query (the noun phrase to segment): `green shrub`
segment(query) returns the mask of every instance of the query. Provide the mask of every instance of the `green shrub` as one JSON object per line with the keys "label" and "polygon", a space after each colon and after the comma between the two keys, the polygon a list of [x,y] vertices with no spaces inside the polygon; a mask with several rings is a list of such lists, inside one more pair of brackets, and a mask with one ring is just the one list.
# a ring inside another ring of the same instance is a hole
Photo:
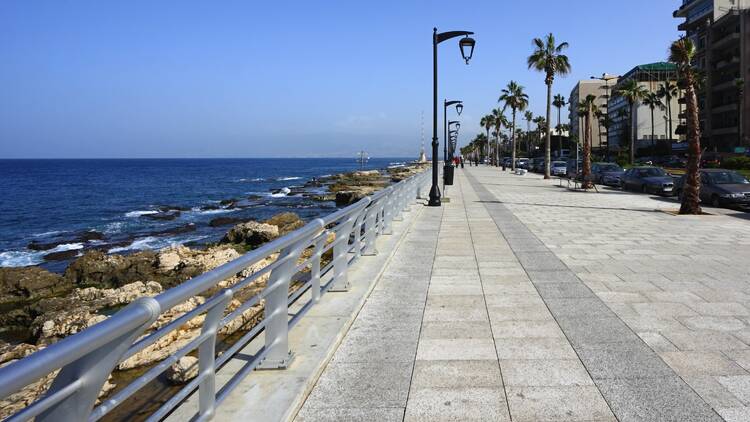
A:
{"label": "green shrub", "polygon": [[731,157],[723,161],[722,167],[729,169],[738,170],[750,170],[750,157]]}

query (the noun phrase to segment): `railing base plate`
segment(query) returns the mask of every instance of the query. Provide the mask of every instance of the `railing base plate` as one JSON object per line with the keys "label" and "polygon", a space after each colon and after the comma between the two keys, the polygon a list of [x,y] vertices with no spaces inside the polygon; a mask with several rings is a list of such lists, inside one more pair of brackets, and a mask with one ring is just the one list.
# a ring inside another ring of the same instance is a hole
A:
{"label": "railing base plate", "polygon": [[264,358],[259,364],[255,370],[275,370],[284,369],[288,368],[291,364],[295,357],[294,353],[290,351],[285,359],[272,359]]}

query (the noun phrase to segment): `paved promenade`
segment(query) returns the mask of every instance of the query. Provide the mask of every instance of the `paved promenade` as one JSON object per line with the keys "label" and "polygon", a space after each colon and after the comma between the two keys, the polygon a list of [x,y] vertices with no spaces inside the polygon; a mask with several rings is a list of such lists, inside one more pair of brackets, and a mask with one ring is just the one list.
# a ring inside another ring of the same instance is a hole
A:
{"label": "paved promenade", "polygon": [[659,210],[677,209],[676,201],[604,189],[599,193],[572,192],[536,175],[515,176],[485,167],[458,170],[456,185],[447,189],[450,201],[440,208],[425,208],[396,251],[346,336],[297,415],[296,421],[460,421],[464,420],[523,421],[746,421],[750,419],[750,221],[744,215],[676,216]]}

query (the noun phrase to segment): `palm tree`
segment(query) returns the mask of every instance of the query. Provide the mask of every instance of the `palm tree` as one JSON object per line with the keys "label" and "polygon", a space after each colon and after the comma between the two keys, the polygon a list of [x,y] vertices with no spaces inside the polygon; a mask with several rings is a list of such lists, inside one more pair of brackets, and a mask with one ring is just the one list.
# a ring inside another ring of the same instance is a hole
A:
{"label": "palm tree", "polygon": [[546,130],[546,119],[542,116],[536,116],[538,117],[534,117],[532,121],[537,125],[537,133],[539,137],[540,141],[544,133],[544,130]]}
{"label": "palm tree", "polygon": [[524,118],[527,122],[527,135],[526,139],[527,147],[527,151],[531,151],[530,147],[531,141],[531,124],[534,117],[533,113],[532,112],[527,110],[524,114]]}
{"label": "palm tree", "polygon": [[552,105],[558,109],[558,123],[556,128],[558,136],[559,144],[559,153],[561,157],[562,151],[562,147],[561,124],[561,110],[567,103],[565,97],[560,94],[555,94]]}
{"label": "palm tree", "polygon": [[656,92],[647,92],[643,98],[642,103],[650,108],[651,116],[651,131],[652,147],[655,149],[656,144],[655,139],[655,125],[654,112],[657,107],[663,108],[663,104],[661,100]]}
{"label": "palm tree", "polygon": [[516,152],[516,140],[515,136],[516,114],[517,111],[524,111],[528,105],[528,95],[523,92],[524,87],[519,85],[514,81],[510,81],[506,88],[502,89],[498,102],[504,102],[503,111],[510,106],[512,112],[511,133],[511,146],[512,150],[511,155],[511,170],[515,170]]}
{"label": "palm tree", "polygon": [[492,110],[493,124],[495,128],[496,136],[496,142],[495,153],[493,156],[493,161],[494,159],[497,166],[499,163],[499,143],[501,132],[503,127],[509,127],[508,120],[504,115],[502,110],[498,108]]}
{"label": "palm tree", "polygon": [[629,79],[623,83],[620,87],[615,89],[615,94],[624,98],[628,104],[628,119],[630,130],[629,163],[633,164],[635,160],[635,145],[636,131],[633,127],[634,123],[635,104],[643,98],[647,92],[646,89],[633,79]]}
{"label": "palm tree", "polygon": [[[570,45],[566,42],[556,45],[554,34],[550,33],[542,39],[537,37],[532,41],[535,48],[534,52],[527,59],[528,68],[537,70],[545,73],[545,83],[547,86],[547,96],[546,121],[549,122],[551,118],[552,87],[555,75],[565,75],[570,73],[571,68],[568,57],[562,53]],[[550,179],[551,139],[551,132],[549,129],[546,134],[545,151],[545,179]]]}
{"label": "palm tree", "polygon": [[663,103],[666,105],[667,114],[668,120],[668,134],[667,138],[671,141],[673,135],[672,116],[672,111],[671,107],[672,103],[672,99],[678,95],[678,87],[673,82],[667,81],[659,86],[657,93],[658,97],[664,99]]}
{"label": "palm tree", "polygon": [[486,131],[486,139],[487,141],[486,146],[486,150],[483,150],[484,157],[489,157],[489,146],[490,128],[493,126],[492,117],[491,115],[485,115],[480,119],[480,124]]}
{"label": "palm tree", "polygon": [[582,189],[588,189],[592,187],[591,178],[591,147],[593,131],[592,130],[592,121],[597,97],[594,95],[588,95],[584,100],[578,104],[578,114],[584,116],[583,156],[582,177]]}
{"label": "palm tree", "polygon": [[680,214],[701,214],[701,208],[699,202],[700,185],[698,171],[701,153],[700,140],[700,131],[698,105],[696,93],[696,86],[697,80],[695,71],[691,64],[696,52],[695,46],[690,39],[683,37],[671,44],[670,48],[669,61],[677,65],[681,86],[684,86],[685,92],[688,151],[688,159],[681,203]]}

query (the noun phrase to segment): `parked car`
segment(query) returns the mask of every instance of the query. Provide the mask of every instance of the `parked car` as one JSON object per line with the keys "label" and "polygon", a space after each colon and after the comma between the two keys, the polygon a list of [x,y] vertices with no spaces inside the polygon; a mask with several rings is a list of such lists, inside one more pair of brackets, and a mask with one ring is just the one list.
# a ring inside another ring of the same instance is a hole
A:
{"label": "parked car", "polygon": [[[750,182],[745,177],[738,173],[730,170],[720,169],[699,169],[699,176],[701,185],[700,194],[701,201],[708,203],[715,207],[750,206]],[[686,176],[682,176],[676,183],[676,191],[679,198],[683,197],[682,196]]]}
{"label": "parked car", "polygon": [[532,170],[533,171],[537,173],[544,173],[546,160],[543,158],[536,158],[533,165]]}
{"label": "parked car", "polygon": [[582,160],[570,159],[567,162],[567,169],[566,173],[567,177],[572,179],[576,178],[580,175],[582,168]]}
{"label": "parked car", "polygon": [[516,167],[519,168],[528,170],[530,168],[529,165],[529,158],[517,158],[516,161]]}
{"label": "parked car", "polygon": [[566,176],[567,174],[567,162],[565,161],[553,161],[551,164],[551,169],[550,171],[553,176]]}
{"label": "parked car", "polygon": [[592,178],[596,183],[611,186],[620,186],[620,181],[624,171],[618,164],[614,163],[601,162],[597,162],[592,164],[591,170]]}
{"label": "parked car", "polygon": [[633,190],[645,193],[650,193],[668,196],[672,195],[674,191],[674,178],[668,174],[665,170],[659,167],[647,166],[639,166],[626,170],[622,177],[621,184],[622,190]]}
{"label": "parked car", "polygon": [[504,157],[502,161],[502,165],[503,165],[506,167],[511,167],[511,163],[512,161],[510,157]]}

